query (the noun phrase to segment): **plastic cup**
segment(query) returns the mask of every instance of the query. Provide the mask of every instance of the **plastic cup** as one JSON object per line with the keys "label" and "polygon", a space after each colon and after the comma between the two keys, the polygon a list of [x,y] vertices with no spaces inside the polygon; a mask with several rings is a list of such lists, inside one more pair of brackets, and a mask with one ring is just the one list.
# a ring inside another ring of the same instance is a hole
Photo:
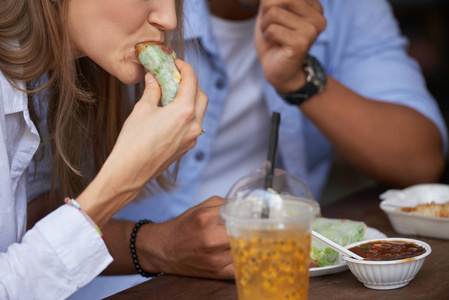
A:
{"label": "plastic cup", "polygon": [[[221,209],[221,217],[225,221],[227,232],[230,238],[235,270],[235,278],[239,300],[258,299],[307,299],[308,295],[311,233],[311,228],[315,217],[319,212],[319,206],[312,198],[309,189],[301,180],[282,170],[275,170],[275,175],[273,179],[273,189],[266,190],[259,187],[263,183],[264,172],[260,170],[239,180],[231,191],[226,202]],[[268,207],[268,217],[261,212]],[[296,190],[296,195],[289,193]]]}

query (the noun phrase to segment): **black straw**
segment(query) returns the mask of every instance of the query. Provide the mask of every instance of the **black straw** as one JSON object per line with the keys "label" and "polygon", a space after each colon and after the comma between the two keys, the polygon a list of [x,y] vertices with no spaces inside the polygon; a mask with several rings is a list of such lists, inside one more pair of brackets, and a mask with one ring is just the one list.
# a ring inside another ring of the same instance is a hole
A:
{"label": "black straw", "polygon": [[[269,143],[267,159],[267,167],[264,185],[265,190],[272,188],[274,173],[274,165],[277,148],[278,142],[278,136],[280,120],[280,113],[276,112],[272,113],[271,123]],[[262,210],[262,218],[268,218],[269,214],[269,206],[266,199]]]}

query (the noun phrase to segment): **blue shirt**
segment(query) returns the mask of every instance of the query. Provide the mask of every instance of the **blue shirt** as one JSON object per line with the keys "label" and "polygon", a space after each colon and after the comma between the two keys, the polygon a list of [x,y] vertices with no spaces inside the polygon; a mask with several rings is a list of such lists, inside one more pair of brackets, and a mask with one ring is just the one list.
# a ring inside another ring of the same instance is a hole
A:
{"label": "blue shirt", "polygon": [[[440,131],[444,142],[444,149],[447,150],[447,134],[445,124],[436,102],[426,89],[425,83],[417,63],[406,55],[407,40],[401,36],[398,25],[393,16],[390,5],[384,0],[321,0],[328,24],[326,30],[322,32],[310,51],[322,64],[328,74],[352,90],[371,99],[400,104],[413,108],[433,121]],[[187,42],[186,49],[186,60],[193,65],[202,89],[210,99],[203,125],[207,133],[198,138],[197,145],[182,158],[177,183],[180,187],[169,192],[160,192],[129,204],[116,214],[116,218],[136,221],[145,218],[158,222],[166,221],[182,213],[190,207],[207,199],[194,199],[195,193],[209,159],[210,153],[218,127],[221,113],[228,89],[228,75],[210,28],[207,5],[204,0],[190,0],[185,2],[186,22],[185,26]],[[264,81],[264,95],[268,110],[280,112],[282,117],[278,150],[284,168],[304,180],[311,190],[315,198],[319,198],[331,166],[334,150],[329,142],[310,121],[303,116],[300,110],[284,103],[270,84]],[[72,299],[100,298],[144,280],[139,274],[129,276],[101,276],[75,295]],[[195,41],[197,42],[199,54],[196,53]]]}
{"label": "blue shirt", "polygon": [[[436,102],[426,89],[425,83],[417,63],[406,55],[407,40],[401,36],[398,25],[387,2],[383,0],[360,1],[356,0],[323,0],[322,3],[328,24],[326,30],[321,33],[310,51],[322,64],[328,74],[354,91],[369,98],[408,106],[418,111],[433,121],[440,131],[444,141],[444,147],[447,148],[447,136],[445,124]],[[148,196],[145,201],[138,201],[130,204],[117,214],[118,218],[137,220],[141,218],[151,218],[156,222],[168,220],[180,214],[190,207],[206,199],[193,199],[204,169],[207,164],[218,127],[221,113],[228,89],[228,76],[210,28],[207,5],[201,0],[185,1],[186,25],[186,60],[193,65],[202,89],[210,99],[203,125],[207,130],[205,135],[199,137],[197,145],[182,158],[177,182],[180,187],[167,193],[163,192]],[[302,179],[310,187],[315,199],[319,199],[332,163],[334,149],[330,143],[308,119],[303,116],[300,110],[285,103],[278,95],[271,85],[265,82],[264,87],[265,99],[269,112],[276,111],[281,113],[282,119],[279,131],[279,152],[283,168]],[[193,41],[198,43],[199,56],[197,52]]]}

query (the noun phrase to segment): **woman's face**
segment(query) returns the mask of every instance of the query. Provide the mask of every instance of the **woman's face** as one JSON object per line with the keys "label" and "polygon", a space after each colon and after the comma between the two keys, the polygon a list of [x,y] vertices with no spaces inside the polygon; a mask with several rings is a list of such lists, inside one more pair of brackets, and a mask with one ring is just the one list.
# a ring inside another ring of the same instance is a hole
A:
{"label": "woman's face", "polygon": [[165,31],[173,30],[177,24],[174,0],[70,0],[68,16],[69,35],[78,57],[87,56],[107,71],[126,84],[133,84],[139,82],[144,77],[144,69],[134,54],[134,46],[138,43],[144,41],[163,41]]}

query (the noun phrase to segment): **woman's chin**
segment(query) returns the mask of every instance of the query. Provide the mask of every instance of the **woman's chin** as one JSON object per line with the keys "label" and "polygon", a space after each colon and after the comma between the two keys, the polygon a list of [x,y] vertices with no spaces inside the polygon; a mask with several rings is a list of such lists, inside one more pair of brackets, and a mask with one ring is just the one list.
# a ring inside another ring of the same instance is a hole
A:
{"label": "woman's chin", "polygon": [[131,85],[139,83],[143,80],[144,80],[145,72],[143,68],[139,68],[137,69],[129,70],[129,72],[120,72],[120,74],[115,76],[123,83],[129,85]]}

